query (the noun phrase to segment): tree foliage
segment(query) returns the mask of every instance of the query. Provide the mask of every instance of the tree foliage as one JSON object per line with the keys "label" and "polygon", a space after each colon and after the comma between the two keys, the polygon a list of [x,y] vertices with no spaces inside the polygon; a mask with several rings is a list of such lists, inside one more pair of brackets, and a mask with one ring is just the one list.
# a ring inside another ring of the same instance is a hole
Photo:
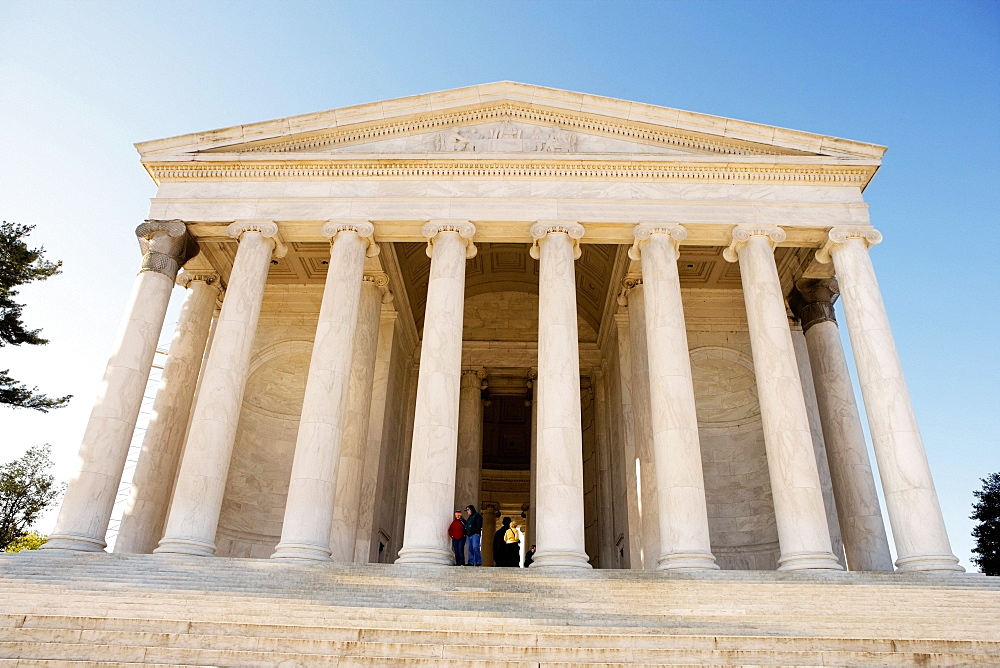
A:
{"label": "tree foliage", "polygon": [[43,446],[33,446],[20,458],[0,467],[0,550],[6,550],[11,543],[27,534],[29,528],[47,508],[53,504],[61,492],[63,487],[55,483],[54,476],[48,473],[53,463],[50,457],[52,447],[47,444]]}
{"label": "tree foliage", "polygon": [[978,500],[973,505],[973,512],[970,517],[980,523],[973,529],[972,535],[976,540],[976,545],[972,550],[972,562],[986,575],[1000,575],[1000,471],[982,479],[983,489],[972,492]]}
{"label": "tree foliage", "polygon": [[47,542],[47,537],[34,531],[31,531],[13,540],[3,551],[9,553],[13,553],[28,550],[39,550],[43,544]]}
{"label": "tree foliage", "polygon": [[[16,300],[19,286],[48,278],[59,273],[61,262],[50,262],[45,260],[43,247],[30,248],[25,241],[34,226],[20,225],[3,221],[0,225],[0,347],[7,345],[42,345],[49,342],[40,336],[40,329],[27,329],[22,319],[23,305]],[[9,376],[9,369],[0,370],[0,403],[14,407],[35,409],[43,412],[66,405],[72,395],[52,399],[39,392],[37,387],[31,388]]]}

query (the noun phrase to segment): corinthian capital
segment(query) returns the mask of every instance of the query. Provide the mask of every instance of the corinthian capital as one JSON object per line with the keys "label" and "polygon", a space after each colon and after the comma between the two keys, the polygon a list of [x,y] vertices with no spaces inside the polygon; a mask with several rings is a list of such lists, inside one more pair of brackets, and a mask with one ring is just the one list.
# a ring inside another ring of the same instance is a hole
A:
{"label": "corinthian capital", "polygon": [[476,227],[470,221],[437,220],[430,221],[422,226],[421,233],[428,239],[426,251],[427,257],[433,257],[433,247],[434,239],[440,232],[455,232],[466,242],[466,259],[471,259],[475,257],[478,251],[472,240],[476,232]]}
{"label": "corinthian capital", "polygon": [[185,223],[180,220],[148,220],[138,226],[135,231],[143,257],[139,273],[150,271],[163,274],[173,281],[181,265],[197,252],[197,248],[187,233]]}
{"label": "corinthian capital", "polygon": [[585,227],[574,221],[539,221],[530,227],[530,233],[533,238],[533,243],[529,251],[530,256],[537,261],[540,257],[539,241],[551,233],[563,233],[567,235],[573,244],[574,254],[574,259],[579,259],[582,254],[579,241],[585,234]]}
{"label": "corinthian capital", "polygon": [[379,254],[380,250],[374,239],[374,226],[370,221],[364,220],[330,220],[322,226],[322,234],[330,239],[332,244],[338,234],[345,231],[351,231],[356,233],[360,237],[365,240],[367,245],[365,253],[367,257],[373,257]]}
{"label": "corinthian capital", "polygon": [[723,252],[723,258],[729,262],[737,262],[739,258],[738,252],[754,237],[763,237],[773,249],[775,245],[786,239],[786,234],[783,229],[776,225],[764,224],[739,224],[733,230],[730,244]]}
{"label": "corinthian capital", "polygon": [[680,256],[679,245],[688,235],[687,231],[682,225],[671,223],[641,223],[633,229],[634,242],[628,253],[630,259],[637,261],[641,260],[641,249],[644,244],[653,234],[663,234],[669,238],[675,251],[675,260]]}
{"label": "corinthian capital", "polygon": [[227,234],[239,241],[244,233],[252,231],[260,233],[264,237],[272,241],[274,245],[273,257],[278,258],[284,257],[287,253],[287,248],[280,238],[278,226],[275,222],[267,220],[239,220],[234,222],[227,227]]}
{"label": "corinthian capital", "polygon": [[834,246],[845,244],[849,239],[860,239],[867,248],[882,242],[882,235],[875,228],[868,226],[840,226],[829,229],[827,241],[816,253],[816,260],[825,264],[831,261],[830,253]]}

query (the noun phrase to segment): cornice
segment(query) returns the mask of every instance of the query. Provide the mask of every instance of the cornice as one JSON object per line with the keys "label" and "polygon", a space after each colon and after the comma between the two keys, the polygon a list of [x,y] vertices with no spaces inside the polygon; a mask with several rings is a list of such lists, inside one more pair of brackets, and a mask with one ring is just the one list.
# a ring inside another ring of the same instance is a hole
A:
{"label": "cornice", "polygon": [[[606,117],[576,114],[562,110],[535,108],[509,102],[501,102],[473,109],[446,111],[393,121],[314,132],[286,139],[263,139],[238,145],[240,152],[269,152],[278,153],[323,150],[365,141],[375,141],[416,132],[442,130],[457,124],[494,121],[504,119],[534,121],[621,139],[645,141],[672,147],[735,155],[807,155],[808,153],[792,149],[769,147],[738,139],[717,139],[698,133],[690,133],[679,130],[661,129],[651,125],[626,122]],[[234,150],[232,146],[224,146],[205,150],[209,152],[225,152]]]}
{"label": "cornice", "polygon": [[[489,114],[520,114],[547,123],[614,134],[627,127],[626,134],[642,141],[680,142],[677,146],[707,150],[815,154],[833,156],[882,158],[885,146],[650,104],[514,82],[502,81],[373,102],[144,142],[135,145],[142,156],[221,150],[274,150],[265,146],[279,146],[284,151],[318,142],[330,146],[361,139],[398,136],[402,132],[439,127],[438,123],[459,123],[461,118],[490,118]],[[638,129],[641,134],[627,134]]]}
{"label": "cornice", "polygon": [[169,181],[247,179],[283,179],[377,177],[542,177],[663,180],[713,182],[800,184],[820,184],[865,187],[878,165],[860,164],[826,164],[818,163],[790,164],[680,161],[592,160],[460,159],[432,159],[395,156],[391,158],[363,160],[299,160],[151,161],[144,164],[156,182]]}

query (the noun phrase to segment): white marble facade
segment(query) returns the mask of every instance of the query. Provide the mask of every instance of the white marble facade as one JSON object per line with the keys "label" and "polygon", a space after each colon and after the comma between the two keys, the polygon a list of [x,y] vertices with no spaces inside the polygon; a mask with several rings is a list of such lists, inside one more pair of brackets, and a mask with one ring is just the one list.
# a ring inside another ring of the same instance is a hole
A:
{"label": "white marble facade", "polygon": [[[689,112],[515,83],[501,82],[142,143],[141,161],[158,186],[147,221],[138,228],[143,261],[58,521],[46,549],[101,551],[153,349],[174,279],[189,292],[158,399],[165,416],[148,430],[116,552],[448,565],[452,554],[445,531],[454,506],[482,505],[487,544],[498,515],[512,515],[537,547],[534,568],[893,570],[877,488],[884,490],[900,570],[960,571],[952,553],[868,251],[881,237],[870,222],[862,193],[877,170],[885,147]],[[847,370],[852,361],[858,370],[879,470],[874,473]],[[847,360],[839,336],[845,328],[858,359]]]}

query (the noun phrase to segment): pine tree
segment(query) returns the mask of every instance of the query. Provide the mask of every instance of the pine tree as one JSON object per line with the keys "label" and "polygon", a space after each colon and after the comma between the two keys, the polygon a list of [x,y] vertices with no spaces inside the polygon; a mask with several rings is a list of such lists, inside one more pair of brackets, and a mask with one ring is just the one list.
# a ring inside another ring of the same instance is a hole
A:
{"label": "pine tree", "polygon": [[[44,280],[59,273],[61,262],[50,262],[45,260],[43,247],[29,248],[24,240],[35,227],[4,222],[0,223],[0,347],[7,345],[45,345],[48,341],[39,335],[40,329],[27,330],[22,319],[23,304],[16,302],[17,287],[35,281]],[[52,399],[39,392],[37,387],[31,388],[9,376],[9,369],[0,370],[0,403],[13,407],[34,409],[43,412],[66,405],[72,395]]]}
{"label": "pine tree", "polygon": [[1000,471],[982,479],[983,489],[972,492],[978,501],[973,504],[974,513],[969,517],[980,522],[973,530],[972,534],[976,541],[976,546],[971,550],[974,554],[971,561],[986,575],[1000,575]]}

